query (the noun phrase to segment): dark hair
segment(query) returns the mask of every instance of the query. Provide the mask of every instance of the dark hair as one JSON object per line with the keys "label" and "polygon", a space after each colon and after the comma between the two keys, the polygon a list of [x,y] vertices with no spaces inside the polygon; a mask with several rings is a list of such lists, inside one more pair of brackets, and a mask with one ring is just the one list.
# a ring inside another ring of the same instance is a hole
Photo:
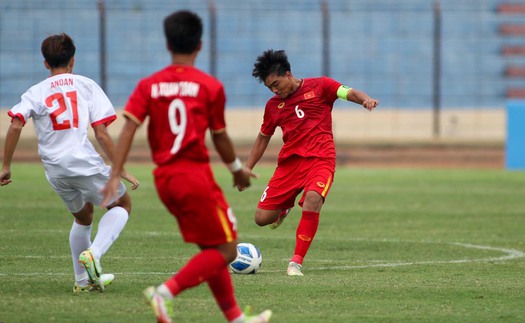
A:
{"label": "dark hair", "polygon": [[70,61],[75,55],[76,48],[72,39],[70,36],[64,33],[53,35],[48,37],[42,42],[41,47],[41,51],[44,58],[48,64],[52,68],[63,67],[67,66]]}
{"label": "dark hair", "polygon": [[279,76],[284,76],[287,71],[291,71],[291,67],[286,54],[284,50],[274,50],[270,49],[265,51],[262,55],[258,56],[252,72],[252,76],[259,79],[260,82],[263,83],[269,75],[275,73]]}
{"label": "dark hair", "polygon": [[196,14],[190,11],[182,10],[184,11],[178,11],[168,16],[164,19],[164,31],[168,46],[170,51],[176,53],[189,54],[196,50],[201,41],[203,30],[203,26],[201,18]]}

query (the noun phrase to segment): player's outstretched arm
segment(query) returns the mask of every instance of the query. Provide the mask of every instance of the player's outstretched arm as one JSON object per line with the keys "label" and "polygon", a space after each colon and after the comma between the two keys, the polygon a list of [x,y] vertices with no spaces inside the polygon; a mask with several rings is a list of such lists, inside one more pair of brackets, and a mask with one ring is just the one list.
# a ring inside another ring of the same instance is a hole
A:
{"label": "player's outstretched arm", "polygon": [[113,163],[114,155],[114,145],[113,141],[108,132],[105,124],[100,124],[93,127],[95,137],[100,146],[111,163],[112,161]]}
{"label": "player's outstretched arm", "polygon": [[240,192],[250,186],[250,181],[252,177],[257,178],[258,176],[250,171],[252,170],[243,167],[241,162],[236,156],[233,145],[230,138],[224,128],[222,131],[216,132],[212,132],[212,140],[217,151],[223,162],[227,165],[228,169],[232,172],[233,178],[233,184]]}
{"label": "player's outstretched arm", "polygon": [[246,165],[247,168],[252,169],[253,169],[263,155],[271,139],[271,136],[267,136],[259,132],[259,133],[251,149]]}
{"label": "player's outstretched arm", "polygon": [[[112,139],[107,130],[107,128],[103,123],[94,127],[95,138],[108,158],[113,164],[114,161],[115,147]],[[131,174],[124,169],[123,169],[121,173],[121,178],[131,183],[132,184],[131,189],[134,190],[140,185],[139,181]]]}
{"label": "player's outstretched arm", "polygon": [[352,89],[348,91],[347,96],[348,101],[352,101],[353,102],[361,105],[368,110],[371,111],[378,106],[379,102],[377,99],[374,99],[370,97],[365,93],[359,90],[355,89]]}
{"label": "player's outstretched arm", "polygon": [[18,118],[13,118],[12,122],[7,132],[6,137],[4,148],[4,154],[1,172],[0,173],[0,186],[6,185],[12,182],[11,177],[11,168],[10,170],[13,155],[19,140],[22,129],[24,125],[22,121]]}
{"label": "player's outstretched arm", "polygon": [[104,198],[102,202],[103,207],[110,205],[113,199],[118,203],[118,196],[117,191],[120,181],[120,177],[124,169],[124,165],[128,155],[136,131],[139,125],[127,118],[123,127],[117,144],[115,148],[113,159],[112,169],[110,178],[106,185],[102,191]]}

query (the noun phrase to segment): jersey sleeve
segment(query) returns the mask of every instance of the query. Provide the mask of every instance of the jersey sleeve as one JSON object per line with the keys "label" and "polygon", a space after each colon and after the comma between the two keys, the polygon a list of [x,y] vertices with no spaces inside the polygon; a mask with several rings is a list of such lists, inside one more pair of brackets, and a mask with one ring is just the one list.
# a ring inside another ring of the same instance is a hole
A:
{"label": "jersey sleeve", "polygon": [[224,113],[225,109],[226,99],[224,88],[221,84],[212,96],[210,102],[210,118],[209,122],[211,131],[215,132],[219,132],[227,127],[226,125]]}
{"label": "jersey sleeve", "polygon": [[332,79],[328,77],[322,77],[323,81],[323,97],[329,102],[333,103],[338,98],[337,95],[337,91],[338,89],[341,85],[341,83]]}
{"label": "jersey sleeve", "polygon": [[107,126],[113,122],[117,118],[115,110],[112,103],[104,92],[99,85],[94,82],[92,84],[92,103],[90,107],[90,116],[91,126],[94,127],[98,125],[103,124]]}
{"label": "jersey sleeve", "polygon": [[269,100],[266,105],[263,118],[263,122],[261,126],[260,132],[264,135],[267,136],[272,136],[274,133],[277,126],[275,119],[272,113],[271,114],[272,109],[270,107],[271,105]]}
{"label": "jersey sleeve", "polygon": [[149,86],[145,79],[139,82],[133,92],[130,96],[126,105],[124,109],[124,115],[129,118],[137,124],[140,125],[144,122],[148,114],[148,108],[149,100],[151,97],[151,86]]}
{"label": "jersey sleeve", "polygon": [[32,89],[30,89],[21,96],[21,100],[18,104],[13,107],[8,111],[8,115],[12,118],[19,118],[25,126],[25,124],[27,121],[33,114],[38,108],[39,103],[33,98]]}

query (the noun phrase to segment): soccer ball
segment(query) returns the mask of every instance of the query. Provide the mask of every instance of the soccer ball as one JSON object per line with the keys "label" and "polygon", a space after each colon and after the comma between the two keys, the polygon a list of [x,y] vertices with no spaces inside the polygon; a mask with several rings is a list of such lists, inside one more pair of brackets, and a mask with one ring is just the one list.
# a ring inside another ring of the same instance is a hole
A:
{"label": "soccer ball", "polygon": [[260,269],[262,261],[262,256],[260,250],[254,245],[250,243],[239,243],[237,246],[237,257],[229,266],[233,273],[240,274],[254,274]]}

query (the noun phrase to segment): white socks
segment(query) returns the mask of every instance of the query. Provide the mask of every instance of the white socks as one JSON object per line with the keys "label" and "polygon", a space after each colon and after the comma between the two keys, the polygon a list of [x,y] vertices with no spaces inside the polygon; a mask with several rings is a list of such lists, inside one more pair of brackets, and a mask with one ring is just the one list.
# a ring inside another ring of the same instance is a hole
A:
{"label": "white socks", "polygon": [[69,239],[72,258],[76,282],[81,286],[87,285],[88,276],[84,268],[80,265],[78,260],[80,253],[87,249],[91,246],[91,231],[92,227],[91,225],[87,226],[81,225],[75,222],[74,221],[70,231]]}
{"label": "white socks", "polygon": [[70,232],[69,240],[75,276],[76,281],[78,285],[83,286],[87,284],[88,276],[85,268],[80,265],[78,260],[80,253],[91,247],[92,253],[97,263],[118,237],[128,221],[129,216],[126,210],[121,207],[114,207],[105,213],[98,224],[98,230],[92,245],[91,242],[91,237],[92,225],[86,226],[73,222]]}
{"label": "white socks", "polygon": [[91,246],[92,253],[95,259],[98,260],[104,255],[118,237],[128,221],[129,216],[127,211],[121,207],[114,207],[106,212],[101,219],[98,225],[98,230],[92,245]]}

